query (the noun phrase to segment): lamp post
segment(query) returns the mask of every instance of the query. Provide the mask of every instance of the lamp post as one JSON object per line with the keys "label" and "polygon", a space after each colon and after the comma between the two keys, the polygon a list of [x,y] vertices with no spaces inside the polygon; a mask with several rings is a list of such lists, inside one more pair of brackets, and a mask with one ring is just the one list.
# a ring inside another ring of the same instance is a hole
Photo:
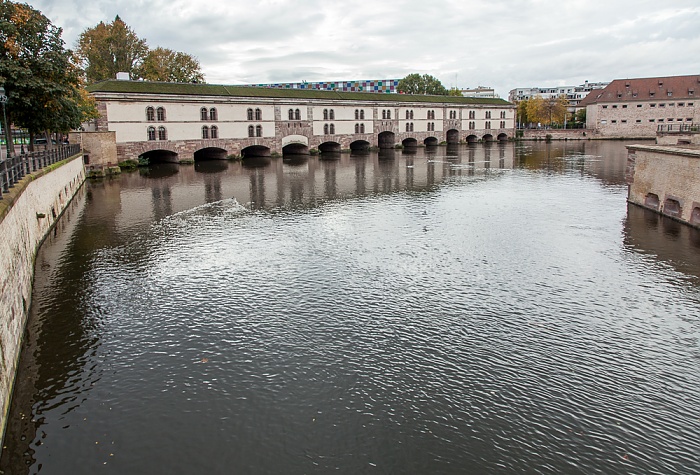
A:
{"label": "lamp post", "polygon": [[6,112],[6,104],[9,98],[5,95],[5,91],[4,86],[0,85],[0,103],[2,103],[3,115],[3,125],[7,127],[5,131],[6,144],[7,152],[7,157],[9,158],[13,156],[13,145],[11,148],[10,142],[12,139],[11,132],[7,123]]}

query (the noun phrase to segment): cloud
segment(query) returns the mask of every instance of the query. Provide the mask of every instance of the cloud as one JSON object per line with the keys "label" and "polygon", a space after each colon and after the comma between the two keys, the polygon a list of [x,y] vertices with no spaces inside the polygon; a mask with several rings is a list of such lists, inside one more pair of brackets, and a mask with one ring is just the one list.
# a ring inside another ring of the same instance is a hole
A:
{"label": "cloud", "polygon": [[30,3],[64,29],[64,40],[72,47],[81,31],[103,21],[110,22],[117,14],[153,47],[160,46],[189,53],[199,59],[208,82],[225,83],[358,79],[402,77],[411,72],[429,73],[441,79],[446,86],[471,87],[478,85],[493,86],[503,97],[514,87],[579,84],[585,81],[607,81],[618,78],[700,73],[700,7],[695,0],[677,0],[671,3],[646,0],[567,2],[547,0],[493,0],[485,2],[450,0],[340,3],[317,0],[278,0],[213,2],[198,0],[132,0],[79,2],[75,0],[35,0]]}

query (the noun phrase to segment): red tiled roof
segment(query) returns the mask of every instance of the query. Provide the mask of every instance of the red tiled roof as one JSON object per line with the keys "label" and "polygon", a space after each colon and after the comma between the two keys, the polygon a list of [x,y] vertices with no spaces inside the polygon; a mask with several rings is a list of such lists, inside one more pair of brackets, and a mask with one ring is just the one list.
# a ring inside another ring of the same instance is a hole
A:
{"label": "red tiled roof", "polygon": [[700,97],[700,75],[691,75],[687,76],[679,76],[629,79],[617,79],[611,82],[608,86],[601,90],[593,90],[579,103],[579,107],[602,102],[626,102],[656,100],[691,99]]}

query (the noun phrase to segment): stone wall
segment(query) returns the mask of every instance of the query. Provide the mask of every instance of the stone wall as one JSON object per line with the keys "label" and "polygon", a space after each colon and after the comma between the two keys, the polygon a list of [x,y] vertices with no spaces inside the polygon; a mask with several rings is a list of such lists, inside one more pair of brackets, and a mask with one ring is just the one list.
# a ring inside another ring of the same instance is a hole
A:
{"label": "stone wall", "polygon": [[2,408],[1,435],[3,435],[23,335],[31,299],[35,257],[40,245],[85,179],[82,154],[46,168],[36,173],[26,176],[0,199],[0,404]]}
{"label": "stone wall", "polygon": [[118,161],[117,153],[116,136],[115,132],[73,132],[69,134],[69,142],[80,144],[86,158],[86,163],[92,166],[112,166],[117,165]]}
{"label": "stone wall", "polygon": [[627,179],[629,186],[628,201],[668,216],[696,227],[700,227],[700,147],[678,147],[651,145],[632,145],[627,147],[628,153]]}
{"label": "stone wall", "polygon": [[592,131],[587,129],[523,129],[523,140],[546,140],[547,135],[551,135],[551,140],[584,140],[594,138]]}

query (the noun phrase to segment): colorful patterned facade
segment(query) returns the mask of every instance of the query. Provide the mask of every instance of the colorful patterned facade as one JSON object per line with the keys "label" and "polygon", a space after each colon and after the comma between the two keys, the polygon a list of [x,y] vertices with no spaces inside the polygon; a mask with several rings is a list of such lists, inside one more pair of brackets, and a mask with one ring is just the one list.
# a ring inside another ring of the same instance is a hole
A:
{"label": "colorful patterned facade", "polygon": [[381,79],[377,80],[363,80],[341,81],[306,82],[263,84],[250,84],[245,86],[254,87],[260,87],[284,89],[326,90],[334,90],[346,92],[363,92],[386,93],[398,93],[397,87],[400,79]]}

